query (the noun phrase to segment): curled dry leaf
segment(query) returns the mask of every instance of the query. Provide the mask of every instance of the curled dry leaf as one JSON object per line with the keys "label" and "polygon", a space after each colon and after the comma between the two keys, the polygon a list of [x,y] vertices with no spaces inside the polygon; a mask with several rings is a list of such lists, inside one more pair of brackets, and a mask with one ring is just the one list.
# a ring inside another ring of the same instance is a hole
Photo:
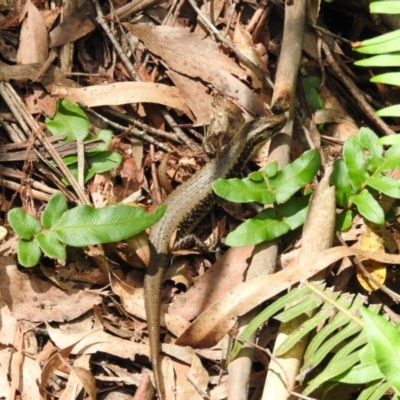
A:
{"label": "curled dry leaf", "polygon": [[180,110],[193,119],[195,119],[188,108],[179,91],[179,89],[165,85],[149,82],[120,82],[107,85],[98,85],[81,88],[77,88],[54,86],[51,94],[65,98],[73,102],[79,101],[90,107],[109,105],[117,105],[133,103],[153,103],[160,104]]}
{"label": "curled dry leaf", "polygon": [[94,354],[97,352],[103,352],[123,358],[135,359],[136,355],[142,355],[149,356],[149,352],[148,345],[133,342],[132,340],[123,339],[107,333],[102,330],[95,330],[91,329],[71,334],[55,328],[47,324],[47,329],[52,341],[60,348],[63,349],[59,352],[69,351],[68,354]]}
{"label": "curled dry leaf", "polygon": [[[254,46],[252,38],[249,32],[248,32],[241,26],[239,21],[237,21],[234,32],[233,37],[233,42],[237,48],[239,50],[250,60],[261,69],[265,71],[266,63],[262,61]],[[246,70],[252,81],[252,84],[255,89],[259,89],[263,88],[263,84],[257,74],[256,74],[247,67],[243,66]]]}
{"label": "curled dry leaf", "polygon": [[39,389],[40,393],[44,398],[47,392],[46,388],[49,381],[51,377],[63,364],[63,358],[66,359],[70,354],[74,344],[64,348],[51,356],[44,366],[42,370],[41,377],[39,385]]}
{"label": "curled dry leaf", "polygon": [[355,255],[386,263],[400,264],[400,256],[382,253],[373,253],[343,246],[339,246],[315,254],[310,259],[309,268],[299,268],[298,262],[293,262],[289,267],[272,275],[261,276],[238,285],[200,315],[186,331],[177,340],[176,344],[197,347],[212,347],[230,330],[234,318],[246,313],[250,310],[302,280],[310,278],[331,264],[344,257]]}
{"label": "curled dry leaf", "polygon": [[76,359],[71,367],[71,372],[69,376],[67,384],[63,392],[62,397],[66,399],[71,398],[75,398],[75,394],[80,392],[84,388],[86,392],[93,400],[96,399],[96,382],[94,377],[90,370],[90,355],[82,355]]}

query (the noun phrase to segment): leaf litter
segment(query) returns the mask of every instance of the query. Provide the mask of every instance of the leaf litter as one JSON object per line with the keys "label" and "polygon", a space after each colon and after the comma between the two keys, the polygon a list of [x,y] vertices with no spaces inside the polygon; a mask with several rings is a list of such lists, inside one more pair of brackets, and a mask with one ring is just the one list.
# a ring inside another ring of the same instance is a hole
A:
{"label": "leaf litter", "polygon": [[[62,187],[73,203],[78,198],[70,187],[56,185],[57,175],[53,177],[31,157],[8,157],[15,151],[7,146],[7,139],[28,149],[29,142],[36,144],[29,118],[35,117],[41,130],[45,130],[44,117],[54,115],[59,97],[82,103],[87,107],[101,107],[103,118],[89,113],[92,133],[109,126],[109,120],[116,123],[111,128],[121,133],[114,147],[124,158],[123,168],[96,176],[87,188],[95,205],[106,205],[132,198],[147,206],[152,198],[162,200],[169,188],[155,192],[156,171],[151,168],[166,155],[131,134],[132,119],[143,120],[150,126],[169,132],[174,140],[160,139],[173,147],[181,160],[204,159],[204,155],[192,152],[200,146],[191,144],[200,137],[212,118],[210,110],[214,96],[219,93],[233,100],[247,118],[265,113],[265,103],[270,103],[271,92],[253,69],[239,62],[225,44],[216,42],[204,24],[186,4],[176,11],[168,4],[145,3],[137,7],[143,11],[132,21],[119,24],[118,40],[136,63],[133,70],[123,63],[114,46],[106,42],[93,22],[97,12],[90,1],[59,22],[56,18],[65,11],[61,6],[50,10],[42,2],[28,0],[22,9],[17,8],[0,20],[0,25],[9,31],[1,35],[0,50],[7,63],[0,63],[1,95],[5,97],[6,81],[23,93],[25,103],[19,116],[13,108],[12,115],[2,115],[6,134],[0,146],[0,157],[6,167],[1,166],[5,196],[1,212],[20,206],[34,214],[41,214],[44,199]],[[70,252],[67,261],[44,259],[35,269],[21,270],[10,256],[16,253],[15,238],[11,233],[0,249],[2,253],[0,293],[1,308],[0,395],[7,398],[37,399],[51,395],[74,399],[83,390],[89,398],[95,399],[101,391],[111,392],[118,386],[139,392],[147,387],[146,398],[152,397],[148,357],[149,353],[142,291],[143,266],[149,262],[145,235],[115,246],[105,245],[112,269],[96,248],[86,252]],[[176,397],[199,398],[198,391],[208,392],[214,399],[227,397],[228,383],[225,375],[217,384],[214,368],[219,368],[224,337],[232,331],[238,317],[302,280],[307,279],[344,257],[355,255],[382,263],[400,264],[399,256],[382,253],[379,234],[368,246],[358,235],[358,227],[354,225],[348,237],[362,242],[362,249],[338,247],[313,253],[302,268],[296,260],[279,272],[246,278],[253,247],[231,249],[215,263],[200,262],[184,263],[184,279],[172,277],[164,295],[175,300],[169,307],[163,306],[162,324],[166,331],[162,346],[169,394],[176,390]],[[283,27],[282,13],[275,7],[267,24],[265,19],[272,9],[243,2],[236,9],[227,1],[216,1],[212,12],[215,24],[234,46],[264,72],[274,75]],[[327,133],[341,141],[358,128],[333,93],[326,89],[324,101],[334,118],[323,118]],[[319,59],[315,35],[307,27],[303,48],[309,59],[303,61],[306,68]],[[73,44],[76,52],[71,65],[60,52],[56,61],[49,58],[50,50],[68,44]],[[154,21],[168,20],[169,11],[173,14],[176,25],[155,25]],[[127,11],[121,2],[115,2],[116,12],[120,17]],[[179,174],[171,166],[167,172],[173,182]],[[333,146],[324,149],[327,158],[336,153]],[[189,167],[184,172],[189,175],[199,167]],[[339,45],[335,43],[337,54],[344,55]],[[315,20],[320,8],[313,6]],[[119,118],[110,117],[111,112],[119,112]],[[105,20],[114,18],[104,10]],[[291,158],[297,156],[294,145]],[[185,285],[185,293],[178,292]],[[178,131],[187,128],[183,135]]]}

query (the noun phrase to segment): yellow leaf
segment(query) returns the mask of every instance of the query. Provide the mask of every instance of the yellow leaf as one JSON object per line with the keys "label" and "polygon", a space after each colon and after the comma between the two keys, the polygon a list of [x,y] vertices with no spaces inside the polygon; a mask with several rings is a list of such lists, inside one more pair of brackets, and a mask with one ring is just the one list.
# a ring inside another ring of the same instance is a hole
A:
{"label": "yellow leaf", "polygon": [[[377,281],[380,284],[384,284],[387,272],[386,266],[373,260],[365,259],[361,259],[364,266],[371,276],[372,279],[364,274],[361,270],[357,269],[357,279],[363,288],[368,291],[376,291],[379,287],[373,280]],[[384,245],[384,241],[380,231],[383,228],[369,222],[365,223],[363,231],[360,237],[360,248],[363,250],[379,253],[385,253]]]}

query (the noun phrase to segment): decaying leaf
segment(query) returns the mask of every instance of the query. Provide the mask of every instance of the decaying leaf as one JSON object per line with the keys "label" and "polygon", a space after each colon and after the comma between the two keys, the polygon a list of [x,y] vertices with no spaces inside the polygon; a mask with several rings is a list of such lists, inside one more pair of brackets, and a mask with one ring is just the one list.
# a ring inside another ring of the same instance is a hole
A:
{"label": "decaying leaf", "polygon": [[[380,227],[370,223],[365,223],[359,241],[359,245],[362,250],[380,253],[384,253],[385,251],[383,239],[379,233]],[[378,283],[383,284],[386,278],[387,270],[386,266],[374,260],[362,258],[361,260],[364,266],[367,270]],[[361,271],[357,268],[357,279],[364,289],[368,291],[374,291],[379,289],[379,287]]]}

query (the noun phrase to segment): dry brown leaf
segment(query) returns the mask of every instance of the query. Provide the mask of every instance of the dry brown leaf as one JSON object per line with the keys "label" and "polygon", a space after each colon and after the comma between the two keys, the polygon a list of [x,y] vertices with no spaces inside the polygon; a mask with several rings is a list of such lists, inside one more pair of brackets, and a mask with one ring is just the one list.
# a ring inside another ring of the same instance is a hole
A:
{"label": "dry brown leaf", "polygon": [[21,13],[20,20],[25,17],[22,24],[20,36],[20,44],[18,49],[17,58],[18,64],[43,63],[45,62],[48,56],[48,34],[44,20],[38,9],[28,0],[25,5]]}
{"label": "dry brown leaf", "polygon": [[[90,356],[86,355],[81,355],[76,358],[71,369],[71,373],[69,374],[68,381],[65,388],[60,396],[59,400],[64,400],[75,399],[78,392],[79,394],[83,387],[82,381],[78,378],[79,372],[80,374],[80,369],[85,368],[87,372],[90,367]],[[78,370],[76,374],[72,372],[72,371]]]}
{"label": "dry brown leaf", "polygon": [[[172,262],[167,275],[166,280],[172,280],[175,286],[180,285],[187,290],[191,285],[193,281],[191,269],[188,266],[188,261],[186,257],[177,256],[173,258]],[[179,254],[182,251],[178,251]],[[187,250],[182,250],[185,252]]]}
{"label": "dry brown leaf", "polygon": [[248,266],[248,260],[252,253],[254,246],[239,248],[232,248],[227,251],[222,258],[221,258],[208,269],[186,293],[178,297],[174,303],[169,308],[169,313],[179,315],[187,320],[191,320],[196,317],[238,284],[244,280],[245,272]]}
{"label": "dry brown leaf", "polygon": [[[173,369],[173,364],[172,360],[168,357],[162,357],[161,364],[162,362],[162,372],[165,382],[165,388],[166,398],[169,399],[175,399],[176,388],[174,368]],[[153,386],[154,384],[154,379],[153,381]]]}
{"label": "dry brown leaf", "polygon": [[[17,327],[17,319],[13,316],[12,316],[9,308],[4,300],[3,296],[0,296],[0,319],[1,323],[0,336],[0,343],[3,345],[11,345],[13,342],[15,334]],[[0,267],[3,268],[3,266]]]}
{"label": "dry brown leaf", "polygon": [[[233,37],[233,42],[238,50],[256,65],[262,70],[265,71],[266,69],[265,67],[266,65],[261,59],[255,48],[251,35],[242,27],[239,21],[237,21],[234,32]],[[255,89],[259,89],[263,88],[263,83],[257,74],[248,68],[242,65],[247,72],[247,73],[251,78],[252,85]]]}
{"label": "dry brown leaf", "polygon": [[[149,265],[150,259],[150,250],[148,244],[148,240],[146,232],[143,231],[133,237],[128,239],[125,241],[128,246],[130,253],[134,253],[134,255],[130,254],[128,261],[132,259],[136,259],[136,265],[138,265],[137,259],[138,257],[143,264],[143,266]],[[133,263],[129,265],[134,265]]]}
{"label": "dry brown leaf", "polygon": [[167,354],[175,359],[179,360],[189,365],[192,363],[192,359],[194,352],[193,348],[181,346],[177,346],[173,344],[163,343],[162,346],[163,353]]}
{"label": "dry brown leaf", "polygon": [[199,357],[193,352],[193,360],[188,374],[190,381],[194,383],[194,385],[188,381],[183,389],[186,393],[188,398],[192,399],[199,398],[199,400],[203,398],[198,391],[197,388],[206,393],[208,388],[209,380],[209,375],[207,371],[204,367]]}
{"label": "dry brown leaf", "polygon": [[190,33],[188,29],[168,26],[149,26],[145,24],[125,25],[132,34],[138,37],[150,51],[158,56],[166,63],[169,68],[193,78],[199,78],[203,81],[210,83],[221,93],[234,99],[241,106],[253,114],[259,115],[264,113],[264,108],[259,96],[237,78],[246,79],[246,74],[234,61],[220,51],[217,44],[213,40],[199,38],[195,33]]}
{"label": "dry brown leaf", "polygon": [[32,114],[36,114],[44,112],[48,117],[53,117],[56,111],[56,99],[51,96],[49,96],[42,86],[38,84],[32,84],[31,86],[32,92],[30,92],[25,96],[25,100],[28,110]]}
{"label": "dry brown leaf", "polygon": [[53,30],[50,32],[50,48],[58,47],[68,43],[71,43],[84,36],[95,29],[95,25],[89,17],[96,18],[96,12],[91,1],[84,1],[81,7],[67,18]]}
{"label": "dry brown leaf", "polygon": [[55,7],[57,8],[46,10],[41,10],[42,15],[47,29],[49,30],[53,25],[56,19],[57,19],[61,12],[61,8],[59,7]]}
{"label": "dry brown leaf", "polygon": [[6,399],[9,395],[10,384],[9,379],[9,370],[8,366],[10,365],[12,353],[11,348],[3,348],[0,352],[0,395],[1,397]]}
{"label": "dry brown leaf", "polygon": [[[43,63],[37,63],[22,65],[8,65],[0,62],[0,80],[8,81],[13,80],[17,81],[28,79],[33,80],[37,77],[43,66]],[[79,87],[81,86],[71,79],[66,78],[63,72],[60,68],[51,65],[46,72],[40,81],[46,88],[50,92],[55,82],[58,86],[75,87]]]}
{"label": "dry brown leaf", "polygon": [[192,358],[192,363],[190,366],[180,363],[174,362],[174,367],[176,375],[176,379],[177,391],[180,394],[179,399],[196,399],[200,400],[203,398],[200,394],[198,390],[206,392],[208,387],[209,381],[209,376],[206,370],[202,364],[198,356],[194,352]]}
{"label": "dry brown leaf", "polygon": [[[113,292],[120,297],[123,308],[129,313],[143,320],[147,319],[146,318],[144,307],[144,302],[143,289],[137,289],[131,286],[126,283],[116,275],[113,271],[109,269],[109,277],[112,289]],[[99,266],[99,260],[97,260]]]}
{"label": "dry brown leaf", "polygon": [[53,355],[47,362],[43,368],[41,372],[41,377],[39,385],[39,390],[44,399],[46,396],[46,388],[47,384],[51,377],[55,372],[63,363],[63,358],[67,358],[70,354],[74,344],[64,348],[58,352]]}
{"label": "dry brown leaf", "polygon": [[226,295],[216,302],[198,317],[175,343],[195,347],[212,347],[230,330],[235,318],[242,315],[301,280],[310,278],[331,264],[344,257],[355,255],[372,259],[385,263],[400,264],[400,255],[373,253],[357,249],[339,246],[324,251],[311,257],[308,269],[300,268],[296,262],[292,263],[289,267],[272,275],[261,276],[238,285]]}
{"label": "dry brown leaf", "polygon": [[213,97],[207,93],[208,89],[201,81],[192,79],[182,74],[169,70],[167,74],[175,85],[179,89],[182,96],[185,99],[186,103],[195,116],[196,120],[195,126],[202,126],[210,124],[210,108]]}
{"label": "dry brown leaf", "polygon": [[175,336],[179,336],[188,328],[190,324],[188,320],[185,319],[178,315],[166,313],[163,317],[165,320],[165,324],[169,332],[170,332]]}
{"label": "dry brown leaf", "polygon": [[[201,11],[206,15],[212,15],[213,21],[217,21],[224,8],[225,4],[225,0],[210,0],[208,1],[203,1],[201,8]],[[197,17],[197,22],[196,27],[194,32],[201,38],[205,38],[205,37],[209,36],[209,29],[206,27],[201,18]],[[209,9],[212,7],[212,10]]]}
{"label": "dry brown leaf", "polygon": [[99,304],[101,300],[99,296],[93,292],[75,290],[73,294],[68,294],[56,287],[50,282],[45,281],[34,276],[30,276],[19,271],[18,270],[12,257],[3,257],[1,260],[0,277],[0,292],[11,311],[12,315],[17,318],[32,321],[68,321],[76,318],[92,308],[94,304]]}
{"label": "dry brown leaf", "polygon": [[52,341],[61,349],[71,347],[70,352],[72,354],[94,354],[99,351],[111,354],[118,357],[133,359],[138,355],[142,355],[149,356],[149,349],[148,345],[133,342],[133,341],[120,338],[107,333],[102,330],[95,330],[91,329],[85,330],[71,334],[62,331],[47,324],[47,330]]}
{"label": "dry brown leaf", "polygon": [[[78,387],[82,386],[90,397],[86,397],[85,400],[96,400],[96,381],[93,375],[90,371],[90,366],[83,368],[75,365],[76,361],[71,368],[71,372],[70,377],[72,376],[75,381],[73,385]],[[64,396],[65,391],[59,400],[66,400],[75,397]],[[80,387],[77,391],[73,386],[73,391],[70,392],[75,394],[80,392]]]}
{"label": "dry brown leaf", "polygon": [[40,378],[41,374],[41,368],[38,361],[26,355],[23,358],[21,369],[21,379],[18,386],[18,389],[23,399],[32,400],[41,400],[42,398],[40,395],[37,384]]}
{"label": "dry brown leaf", "polygon": [[160,104],[177,109],[183,112],[191,118],[195,119],[187,106],[178,89],[170,86],[149,82],[120,82],[107,85],[98,85],[81,88],[75,88],[58,86],[54,86],[51,94],[57,96],[68,99],[73,102],[79,101],[84,103],[87,107],[93,107],[107,105],[119,105],[133,103],[153,103]]}

